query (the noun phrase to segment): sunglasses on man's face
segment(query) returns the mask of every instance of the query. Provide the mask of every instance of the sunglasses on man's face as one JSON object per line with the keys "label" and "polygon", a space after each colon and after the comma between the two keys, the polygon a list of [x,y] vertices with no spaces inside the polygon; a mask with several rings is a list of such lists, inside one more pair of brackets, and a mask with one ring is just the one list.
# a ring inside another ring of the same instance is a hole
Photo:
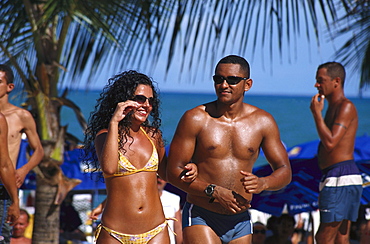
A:
{"label": "sunglasses on man's face", "polygon": [[149,104],[152,105],[153,105],[154,99],[155,98],[151,97],[149,98],[143,95],[135,95],[133,99],[132,100],[141,104],[144,104],[148,99]]}
{"label": "sunglasses on man's face", "polygon": [[229,76],[225,77],[218,75],[214,75],[213,78],[215,84],[219,84],[223,83],[224,79],[230,85],[234,85],[238,84],[241,80],[246,80],[249,78],[234,76]]}

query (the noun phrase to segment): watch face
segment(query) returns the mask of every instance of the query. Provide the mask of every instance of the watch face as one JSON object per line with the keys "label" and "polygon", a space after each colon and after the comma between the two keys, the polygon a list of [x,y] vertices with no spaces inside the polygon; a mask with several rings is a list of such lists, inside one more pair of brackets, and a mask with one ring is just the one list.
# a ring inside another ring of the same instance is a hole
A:
{"label": "watch face", "polygon": [[212,196],[214,190],[214,186],[212,185],[210,185],[206,187],[205,192],[208,196]]}

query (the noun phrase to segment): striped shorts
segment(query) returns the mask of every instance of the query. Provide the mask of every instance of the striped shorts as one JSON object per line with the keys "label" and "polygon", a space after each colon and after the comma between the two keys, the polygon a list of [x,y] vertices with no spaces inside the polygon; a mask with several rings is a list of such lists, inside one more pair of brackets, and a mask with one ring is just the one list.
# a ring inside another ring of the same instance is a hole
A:
{"label": "striped shorts", "polygon": [[323,223],[339,222],[343,220],[357,221],[358,213],[362,192],[362,178],[358,168],[353,160],[348,160],[333,165],[323,170],[323,175],[320,184],[319,204],[320,216],[320,221]]}

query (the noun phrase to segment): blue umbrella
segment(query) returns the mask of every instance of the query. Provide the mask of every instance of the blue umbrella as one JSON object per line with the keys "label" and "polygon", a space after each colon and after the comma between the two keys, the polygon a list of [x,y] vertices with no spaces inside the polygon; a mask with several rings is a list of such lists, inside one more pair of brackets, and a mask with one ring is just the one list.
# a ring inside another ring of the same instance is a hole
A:
{"label": "blue umbrella", "polygon": [[[320,141],[319,140],[316,140],[308,142],[301,144],[299,144],[290,148],[289,147],[287,151],[290,159],[309,159],[315,157],[317,153],[318,146]],[[370,158],[370,138],[369,136],[365,134],[365,135],[357,137],[356,136],[355,142],[354,155],[354,159],[355,161],[364,160],[369,160]]]}
{"label": "blue umbrella", "polygon": [[[81,179],[79,180],[83,181],[72,190],[105,190],[105,184],[101,176],[101,172],[86,172],[85,166],[81,161],[82,149],[75,149],[70,151],[65,151],[64,156],[64,161],[61,167],[62,170],[65,175],[70,178]],[[17,169],[27,163],[28,160],[26,156],[28,148],[28,140],[22,140],[20,148],[20,152],[18,158],[17,165]],[[36,175],[32,170],[26,177],[21,189],[36,189]]]}
{"label": "blue umbrella", "polygon": [[363,191],[361,200],[361,204],[364,205],[369,204],[370,202],[370,160],[359,160],[361,161],[356,161],[356,163],[361,173],[363,181]]}
{"label": "blue umbrella", "polygon": [[[298,213],[316,210],[318,206],[319,182],[322,175],[317,163],[317,158],[311,159],[296,159],[290,160],[292,169],[292,182],[279,191],[265,191],[259,194],[254,194],[251,204],[252,208],[267,213],[277,216],[280,216],[285,208],[287,208],[289,214],[293,215]],[[266,165],[254,169],[253,172],[256,176],[262,177],[271,174],[272,171],[270,165]]]}
{"label": "blue umbrella", "polygon": [[75,149],[70,151],[65,151],[64,156],[64,161],[61,168],[65,176],[69,178],[76,179],[80,179],[82,182],[72,189],[75,190],[105,190],[106,188],[105,183],[103,179],[101,171],[97,172],[93,172],[92,169],[93,166],[91,165],[88,173],[85,165],[81,161],[83,149]]}
{"label": "blue umbrella", "polygon": [[[278,191],[267,191],[254,195],[251,204],[253,208],[279,217],[286,207],[289,214],[293,215],[302,212],[316,210],[318,206],[319,183],[322,175],[318,166],[316,154],[319,140],[315,140],[289,148],[288,153],[292,170],[292,180],[290,184]],[[370,200],[370,137],[366,135],[356,138],[354,156],[356,163],[360,170],[363,180],[363,192],[361,204],[368,204]],[[253,173],[260,177],[271,174],[272,170],[268,164],[254,169]]]}

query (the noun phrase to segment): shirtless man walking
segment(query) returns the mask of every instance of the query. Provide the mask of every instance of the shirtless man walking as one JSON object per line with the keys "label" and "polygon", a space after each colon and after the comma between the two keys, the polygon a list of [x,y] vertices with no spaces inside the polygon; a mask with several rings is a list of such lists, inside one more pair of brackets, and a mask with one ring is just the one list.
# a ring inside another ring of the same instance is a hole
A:
{"label": "shirtless man walking", "polygon": [[[349,237],[351,221],[357,220],[362,190],[362,179],[353,157],[356,132],[358,125],[358,118],[356,109],[353,103],[345,97],[343,89],[345,78],[345,68],[339,63],[333,62],[329,62],[319,66],[317,70],[315,87],[318,89],[318,93],[312,99],[310,108],[312,113],[321,142],[318,149],[318,162],[323,174],[320,184],[319,206],[320,212],[320,225],[316,237],[317,244],[344,243],[349,243]],[[326,99],[329,105],[324,119],[322,116],[322,111],[324,107],[324,99]]]}
{"label": "shirtless man walking", "polygon": [[22,132],[26,134],[30,146],[33,151],[33,153],[29,159],[28,163],[16,170],[16,186],[19,188],[23,183],[25,178],[29,171],[39,164],[43,157],[44,153],[36,128],[35,122],[30,112],[14,105],[9,102],[9,94],[14,88],[14,74],[10,67],[6,65],[0,64],[0,112],[4,114],[8,125],[8,148],[10,157],[15,169],[20,148]]}
{"label": "shirtless man walking", "polygon": [[[220,60],[216,67],[213,78],[217,100],[194,108],[186,112],[182,117],[179,123],[170,148],[167,175],[170,182],[188,193],[187,200],[183,210],[183,232],[185,244],[210,243],[251,243],[252,225],[248,211],[253,194],[268,190],[279,190],[291,181],[291,172],[290,165],[285,148],[281,143],[279,131],[275,121],[271,115],[263,110],[243,102],[245,92],[251,88],[250,70],[248,62],[242,57],[231,55]],[[251,173],[254,164],[259,154],[260,148],[262,148],[273,170],[271,175],[259,178]],[[181,182],[182,173],[186,164],[191,161],[198,165],[198,177],[191,184]]]}

